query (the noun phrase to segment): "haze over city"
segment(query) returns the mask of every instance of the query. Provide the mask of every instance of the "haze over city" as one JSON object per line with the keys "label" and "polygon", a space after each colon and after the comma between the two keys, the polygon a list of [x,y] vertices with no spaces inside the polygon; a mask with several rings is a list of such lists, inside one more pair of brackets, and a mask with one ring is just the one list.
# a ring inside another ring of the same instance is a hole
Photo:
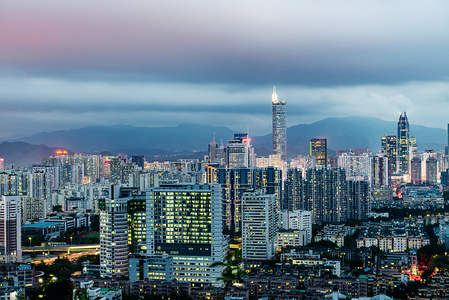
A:
{"label": "haze over city", "polygon": [[449,48],[449,3],[445,1],[313,1],[228,1],[219,3],[200,1],[136,1],[130,2],[90,1],[62,2],[45,0],[36,2],[3,1],[0,10],[0,137],[96,125],[173,126],[186,122],[227,126],[236,131],[246,130],[249,125],[252,134],[259,135],[271,132],[271,110],[270,101],[272,85],[277,85],[280,100],[287,100],[287,126],[313,122],[328,117],[364,115],[396,122],[400,111],[407,111],[411,123],[441,128],[446,126],[449,95],[449,60],[446,53]]}

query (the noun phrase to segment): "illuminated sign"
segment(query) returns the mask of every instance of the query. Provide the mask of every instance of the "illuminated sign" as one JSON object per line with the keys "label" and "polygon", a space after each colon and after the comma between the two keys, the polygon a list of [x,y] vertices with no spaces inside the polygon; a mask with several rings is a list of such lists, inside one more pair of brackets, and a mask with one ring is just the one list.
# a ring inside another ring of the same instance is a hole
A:
{"label": "illuminated sign", "polygon": [[249,143],[251,142],[251,138],[243,138],[242,140],[245,144],[246,142]]}
{"label": "illuminated sign", "polygon": [[68,151],[66,150],[57,150],[56,153],[56,155],[67,155],[68,153]]}

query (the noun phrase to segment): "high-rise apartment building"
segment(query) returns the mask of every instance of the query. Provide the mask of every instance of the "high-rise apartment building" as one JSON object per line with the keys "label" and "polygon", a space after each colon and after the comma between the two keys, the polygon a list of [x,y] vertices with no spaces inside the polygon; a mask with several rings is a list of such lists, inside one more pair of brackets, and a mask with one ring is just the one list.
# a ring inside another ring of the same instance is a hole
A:
{"label": "high-rise apartment building", "polygon": [[344,153],[338,157],[338,166],[344,168],[346,172],[347,179],[354,179],[357,177],[367,180],[370,175],[370,157],[368,153],[361,155],[355,155],[351,153]]}
{"label": "high-rise apartment building", "polygon": [[409,172],[410,143],[409,130],[409,124],[406,113],[405,111],[404,113],[400,115],[397,127],[397,134],[398,148],[397,152],[398,158],[398,173],[408,174]]}
{"label": "high-rise apartment building", "polygon": [[411,183],[414,184],[421,184],[421,167],[422,163],[420,158],[418,157],[414,157],[411,159],[410,170],[410,175]]}
{"label": "high-rise apartment building", "polygon": [[374,188],[387,187],[391,185],[391,173],[390,158],[384,153],[380,153],[370,157],[370,172],[371,170],[370,179],[370,186]]}
{"label": "high-rise apartment building", "polygon": [[284,183],[284,198],[283,205],[280,207],[284,210],[292,211],[300,209],[304,209],[304,186],[302,176],[302,170],[298,168],[289,168],[287,171],[287,177]]}
{"label": "high-rise apartment building", "polygon": [[369,181],[348,180],[348,219],[364,220],[368,219],[370,211],[370,192]]}
{"label": "high-rise apartment building", "polygon": [[342,222],[347,220],[348,216],[347,214],[348,206],[347,184],[345,170],[341,168],[326,168],[312,168],[307,170],[306,175],[306,193],[305,198],[306,210],[312,211],[313,221],[314,224],[319,224],[331,222]]}
{"label": "high-rise apartment building", "polygon": [[129,253],[128,238],[128,215],[127,204],[128,198],[120,198],[120,187],[113,184],[110,188],[108,197],[105,201],[105,207],[100,213],[100,273],[102,277],[128,276],[128,257]]}
{"label": "high-rise apartment building", "polygon": [[198,285],[219,285],[222,283],[216,279],[221,276],[222,267],[209,268],[211,264],[222,260],[229,247],[222,233],[222,207],[220,186],[216,184],[161,184],[161,186],[148,189],[146,193],[147,197],[146,205],[147,213],[147,254],[167,254],[173,256],[173,276],[180,282]]}
{"label": "high-rise apartment building", "polygon": [[21,196],[2,196],[0,202],[0,262],[5,263],[18,262],[22,262],[21,223]]}
{"label": "high-rise apartment building", "polygon": [[436,158],[432,156],[426,159],[426,179],[429,184],[431,184],[436,185],[437,183],[438,163]]}
{"label": "high-rise apartment building", "polygon": [[259,189],[259,190],[248,191],[244,193],[242,203],[242,258],[249,260],[264,261],[272,258],[275,254],[276,249],[275,248],[277,229],[277,220],[275,199],[275,195],[271,194],[266,194],[263,190]]}
{"label": "high-rise apartment building", "polygon": [[279,206],[282,195],[282,173],[280,170],[273,167],[266,168],[239,168],[233,169],[219,168],[214,170],[215,175],[210,174],[208,177],[212,177],[215,181],[213,182],[221,185],[223,209],[223,222],[225,227],[235,231],[241,231],[241,200],[244,192],[250,189],[265,188],[268,194],[275,194],[276,198],[276,205]]}
{"label": "high-rise apartment building", "polygon": [[286,116],[286,101],[279,101],[278,96],[276,92],[276,88],[274,85],[273,89],[272,100],[272,119],[273,141],[273,154],[277,154],[281,155],[281,159],[285,161],[287,158],[287,139]]}
{"label": "high-rise apartment building", "polygon": [[381,141],[381,152],[385,154],[386,154],[390,161],[390,172],[388,173],[392,174],[397,173],[397,151],[398,145],[396,136],[382,136]]}
{"label": "high-rise apartment building", "polygon": [[327,139],[325,138],[312,138],[309,143],[309,155],[312,156],[316,157],[316,165],[327,166]]}

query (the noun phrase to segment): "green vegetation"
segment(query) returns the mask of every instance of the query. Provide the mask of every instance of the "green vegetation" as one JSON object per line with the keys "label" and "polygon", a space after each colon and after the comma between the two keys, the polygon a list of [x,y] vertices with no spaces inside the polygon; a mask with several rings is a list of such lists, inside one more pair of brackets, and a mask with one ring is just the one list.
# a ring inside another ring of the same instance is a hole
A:
{"label": "green vegetation", "polygon": [[244,270],[240,267],[243,261],[240,249],[235,251],[229,251],[225,256],[223,262],[216,262],[211,265],[211,268],[218,267],[223,267],[222,276],[217,279],[225,284],[224,288],[224,293],[225,297],[234,282],[240,282],[244,274]]}
{"label": "green vegetation", "polygon": [[70,276],[77,271],[81,271],[81,261],[90,260],[94,263],[99,263],[99,255],[90,255],[88,256],[81,256],[74,262],[72,262],[67,259],[63,259],[59,258],[55,260],[53,264],[46,264],[42,262],[36,266],[36,270],[44,272],[44,283],[31,295],[30,299],[55,299],[66,300],[72,299],[73,284],[70,280]]}

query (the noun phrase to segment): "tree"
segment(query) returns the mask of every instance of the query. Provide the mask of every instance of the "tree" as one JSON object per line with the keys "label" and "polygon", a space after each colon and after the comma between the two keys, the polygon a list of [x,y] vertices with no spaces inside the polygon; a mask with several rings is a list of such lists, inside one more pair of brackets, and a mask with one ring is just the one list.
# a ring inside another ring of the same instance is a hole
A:
{"label": "tree", "polygon": [[217,280],[224,282],[224,291],[225,297],[234,282],[241,282],[242,278],[245,273],[241,266],[243,262],[240,249],[233,252],[229,251],[225,256],[223,262],[216,262],[211,265],[211,268],[218,267],[223,267],[222,274]]}

